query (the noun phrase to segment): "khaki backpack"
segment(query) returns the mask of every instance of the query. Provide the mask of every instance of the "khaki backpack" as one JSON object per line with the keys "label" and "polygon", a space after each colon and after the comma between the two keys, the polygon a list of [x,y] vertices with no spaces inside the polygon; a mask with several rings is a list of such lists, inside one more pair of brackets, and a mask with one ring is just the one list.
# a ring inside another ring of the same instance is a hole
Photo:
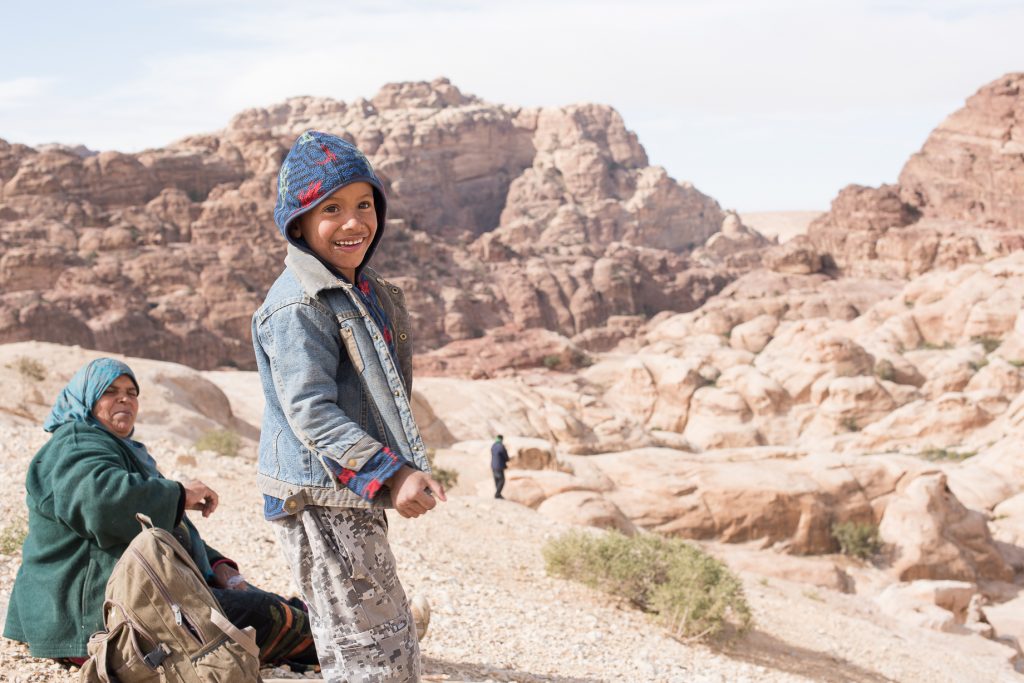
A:
{"label": "khaki backpack", "polygon": [[81,681],[89,683],[250,683],[259,680],[259,652],[253,628],[239,629],[229,622],[192,559],[170,533],[154,526],[148,516],[136,514],[144,529],[130,544],[115,566],[106,586],[104,609],[104,630],[93,635],[88,642],[89,659],[81,670]]}

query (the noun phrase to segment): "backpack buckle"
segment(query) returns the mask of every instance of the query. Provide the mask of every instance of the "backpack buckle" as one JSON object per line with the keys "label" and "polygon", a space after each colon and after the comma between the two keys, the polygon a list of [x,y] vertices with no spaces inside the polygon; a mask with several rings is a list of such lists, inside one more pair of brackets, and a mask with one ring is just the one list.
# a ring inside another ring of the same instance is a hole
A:
{"label": "backpack buckle", "polygon": [[143,661],[151,668],[157,668],[170,654],[170,650],[161,642],[154,650],[144,656]]}

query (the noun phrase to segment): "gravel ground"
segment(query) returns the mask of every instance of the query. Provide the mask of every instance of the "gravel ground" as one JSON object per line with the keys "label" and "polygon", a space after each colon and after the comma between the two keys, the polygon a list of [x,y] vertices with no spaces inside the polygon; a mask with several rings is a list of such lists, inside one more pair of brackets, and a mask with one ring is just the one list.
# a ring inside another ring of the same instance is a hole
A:
{"label": "gravel ground", "polygon": [[[422,645],[427,680],[455,681],[537,681],[571,683],[614,681],[740,682],[749,681],[927,681],[1024,681],[1006,665],[1007,651],[982,639],[910,629],[889,622],[864,599],[751,575],[743,576],[757,625],[753,633],[725,648],[682,643],[665,635],[648,616],[597,592],[545,575],[540,549],[544,540],[565,531],[565,527],[515,503],[462,494],[417,521],[390,515],[392,541],[404,585],[411,596],[425,596],[432,606],[432,621]],[[290,594],[290,573],[277,552],[271,527],[260,516],[260,499],[253,482],[255,465],[248,459],[217,457],[164,444],[150,444],[166,475],[198,477],[221,493],[221,507],[212,518],[195,520],[210,543],[235,558],[252,584]],[[0,532],[24,521],[24,474],[30,457],[47,437],[39,429],[0,427]],[[0,638],[0,682],[74,681],[78,673],[47,661],[31,658],[23,645]],[[18,552],[0,556],[0,607],[4,607],[20,560]],[[267,669],[264,678],[295,677],[291,672]]]}

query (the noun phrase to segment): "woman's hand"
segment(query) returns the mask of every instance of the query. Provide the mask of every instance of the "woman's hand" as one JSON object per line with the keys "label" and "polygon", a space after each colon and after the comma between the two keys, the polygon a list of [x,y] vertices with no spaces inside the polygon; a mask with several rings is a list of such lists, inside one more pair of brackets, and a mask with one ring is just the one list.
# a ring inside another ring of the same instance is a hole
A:
{"label": "woman's hand", "polygon": [[185,492],[185,504],[184,506],[186,510],[194,510],[202,512],[203,517],[208,517],[216,510],[219,500],[218,494],[199,480],[192,480],[188,482],[182,482]]}
{"label": "woman's hand", "polygon": [[446,501],[444,487],[434,479],[425,473],[404,465],[386,483],[392,492],[392,501],[401,516],[415,518],[436,507],[437,500]]}
{"label": "woman's hand", "polygon": [[213,568],[214,576],[219,588],[239,590],[246,590],[249,586],[238,570],[226,562],[222,562]]}

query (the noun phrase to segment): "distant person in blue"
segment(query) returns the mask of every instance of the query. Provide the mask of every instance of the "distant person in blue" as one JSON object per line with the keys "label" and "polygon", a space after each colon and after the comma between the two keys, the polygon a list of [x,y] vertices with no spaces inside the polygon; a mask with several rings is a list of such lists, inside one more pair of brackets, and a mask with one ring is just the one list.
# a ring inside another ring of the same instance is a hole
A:
{"label": "distant person in blue", "polygon": [[497,499],[503,499],[502,492],[505,482],[505,471],[509,458],[507,451],[503,443],[503,436],[499,434],[492,445],[491,450],[491,467],[495,483],[496,492],[494,497]]}

